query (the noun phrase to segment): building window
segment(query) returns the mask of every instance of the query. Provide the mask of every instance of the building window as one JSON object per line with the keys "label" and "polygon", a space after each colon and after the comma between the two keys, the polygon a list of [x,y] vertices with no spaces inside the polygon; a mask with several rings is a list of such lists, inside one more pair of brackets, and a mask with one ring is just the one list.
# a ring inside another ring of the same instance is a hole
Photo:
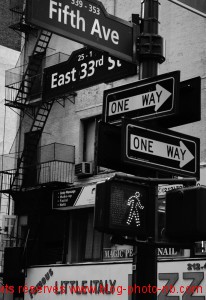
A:
{"label": "building window", "polygon": [[25,246],[26,236],[27,238],[28,232],[28,216],[19,216],[18,223],[18,234],[19,246]]}
{"label": "building window", "polygon": [[84,136],[83,141],[83,161],[88,162],[93,162],[95,157],[95,142],[96,130],[99,119],[100,121],[101,116],[97,116],[95,117],[89,118],[83,121],[83,132]]}
{"label": "building window", "polygon": [[66,213],[62,212],[53,211],[46,214],[33,215],[29,217],[29,232],[25,246],[27,247],[27,259],[28,265],[45,264],[64,263],[64,245],[66,218]]}
{"label": "building window", "polygon": [[3,216],[3,228],[4,232],[8,234],[10,236],[12,235],[13,237],[16,233],[16,216],[12,215],[5,215],[7,216]]}
{"label": "building window", "polygon": [[69,226],[69,237],[68,258],[70,263],[79,262],[98,260],[102,259],[101,258],[101,248],[102,240],[101,242],[102,237],[101,233],[97,232],[93,229],[93,215],[94,213],[92,207],[87,209],[82,209],[71,211],[70,215]]}
{"label": "building window", "polygon": [[38,131],[34,131],[25,133],[24,146],[24,150],[23,169],[24,173],[23,174],[23,185],[26,186],[31,186],[36,184],[37,182],[37,154],[38,148],[37,148],[40,135],[41,135],[41,131],[39,129]]}
{"label": "building window", "polygon": [[91,261],[101,261],[102,259],[103,248],[111,246],[110,238],[106,235],[97,231],[93,229],[94,213],[94,208],[86,208],[84,209],[80,209],[74,210],[70,212],[69,227],[68,255],[68,263],[73,263]]}

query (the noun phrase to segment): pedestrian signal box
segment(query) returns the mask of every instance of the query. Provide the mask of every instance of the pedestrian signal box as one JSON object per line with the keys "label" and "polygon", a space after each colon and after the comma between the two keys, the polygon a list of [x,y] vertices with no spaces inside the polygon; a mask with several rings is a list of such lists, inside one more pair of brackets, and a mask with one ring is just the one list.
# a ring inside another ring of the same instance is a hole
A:
{"label": "pedestrian signal box", "polygon": [[95,215],[94,226],[98,231],[120,235],[136,236],[140,238],[147,238],[149,233],[150,205],[152,200],[154,204],[154,188],[148,185],[115,179],[111,179],[97,185],[96,192]]}
{"label": "pedestrian signal box", "polygon": [[166,215],[165,234],[167,238],[175,240],[194,241],[206,240],[206,186],[196,186],[192,187],[184,188],[181,189],[170,191],[166,193]]}

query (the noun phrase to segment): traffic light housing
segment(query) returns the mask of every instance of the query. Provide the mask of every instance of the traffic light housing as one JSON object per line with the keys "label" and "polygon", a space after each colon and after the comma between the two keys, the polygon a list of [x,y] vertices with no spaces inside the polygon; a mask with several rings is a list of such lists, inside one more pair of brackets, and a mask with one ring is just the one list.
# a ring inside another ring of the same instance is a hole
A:
{"label": "traffic light housing", "polygon": [[144,239],[153,234],[154,226],[149,226],[149,223],[153,220],[154,214],[154,210],[152,207],[155,202],[155,189],[147,184],[135,183],[130,181],[126,181],[113,178],[102,183],[97,184],[96,191],[95,216],[94,226],[98,231],[114,234],[125,236],[135,236]]}
{"label": "traffic light housing", "polygon": [[170,191],[166,193],[166,217],[165,232],[165,236],[170,239],[176,240],[193,241],[206,240],[206,186],[194,186],[196,187],[191,187],[174,190]]}

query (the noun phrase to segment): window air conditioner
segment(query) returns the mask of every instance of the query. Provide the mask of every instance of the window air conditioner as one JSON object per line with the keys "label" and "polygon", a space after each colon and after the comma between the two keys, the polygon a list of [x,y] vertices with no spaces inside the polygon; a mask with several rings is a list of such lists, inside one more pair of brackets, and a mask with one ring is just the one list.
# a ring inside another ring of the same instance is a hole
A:
{"label": "window air conditioner", "polygon": [[75,175],[79,177],[83,176],[92,175],[93,173],[92,163],[88,162],[82,162],[80,163],[75,165]]}

